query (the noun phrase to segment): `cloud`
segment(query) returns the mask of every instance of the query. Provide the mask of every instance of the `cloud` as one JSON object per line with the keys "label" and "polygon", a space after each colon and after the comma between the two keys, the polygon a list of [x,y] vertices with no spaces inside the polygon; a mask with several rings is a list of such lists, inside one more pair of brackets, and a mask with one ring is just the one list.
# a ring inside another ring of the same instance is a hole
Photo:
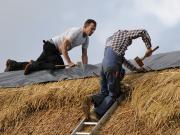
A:
{"label": "cloud", "polygon": [[179,10],[180,1],[178,0],[170,0],[172,1],[166,0],[136,0],[136,5],[139,10],[145,14],[151,14],[157,16],[162,22],[163,23],[168,26],[172,26],[178,24],[176,23],[180,22],[180,8]]}
{"label": "cloud", "polygon": [[[51,1],[37,0],[26,1],[22,0],[16,0],[12,2],[8,0],[1,2],[0,9],[1,22],[0,29],[0,48],[1,46],[0,55],[1,60],[0,63],[0,72],[5,68],[5,64],[6,59],[11,58],[20,61],[32,59],[36,59],[42,51],[42,40],[51,38],[51,37],[62,33],[66,29],[70,27],[77,27],[82,26],[83,22],[88,18],[93,18],[98,22],[97,29],[90,39],[90,45],[88,50],[89,58],[89,63],[93,63],[93,64],[101,62],[103,57],[104,47],[106,38],[114,33],[117,29],[129,29],[146,28],[152,39],[153,45],[160,45],[159,51],[171,51],[178,48],[179,38],[178,36],[180,32],[178,25],[180,24],[180,15],[178,7],[180,3],[178,0],[156,0],[110,0],[112,1],[96,0],[87,1],[81,0],[76,1],[68,0],[55,0]],[[136,56],[144,56],[145,46],[141,39],[133,41],[133,45],[129,47],[126,54],[127,58],[133,58]],[[69,52],[74,62],[81,60],[81,48],[78,47]]]}
{"label": "cloud", "polygon": [[167,50],[170,51],[168,50],[172,51],[176,51],[179,50],[180,46],[179,48],[180,40],[179,36],[180,32],[180,24],[179,22],[176,26],[172,27],[170,28],[172,29],[164,29],[160,35],[158,37],[159,40],[157,41],[160,46],[161,44],[160,48],[161,52],[167,52]]}

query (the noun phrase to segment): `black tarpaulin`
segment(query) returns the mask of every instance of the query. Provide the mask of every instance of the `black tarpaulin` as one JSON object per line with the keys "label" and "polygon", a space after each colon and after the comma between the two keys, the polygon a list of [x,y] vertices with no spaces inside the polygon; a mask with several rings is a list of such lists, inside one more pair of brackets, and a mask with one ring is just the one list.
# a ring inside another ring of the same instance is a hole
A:
{"label": "black tarpaulin", "polygon": [[[46,70],[35,72],[29,75],[23,75],[24,71],[16,71],[0,73],[0,87],[18,87],[27,85],[31,84],[35,84],[47,82],[51,82],[64,80],[71,79],[75,79],[99,75],[100,71],[100,64],[97,65],[85,65],[83,69],[81,68],[83,67],[77,67],[62,69],[57,70],[53,71],[49,70]],[[145,62],[145,67],[147,66],[155,70],[160,70],[169,68],[180,67],[180,51],[176,51],[176,52],[165,53],[154,55],[149,58],[145,59],[144,64]],[[129,72],[130,74],[130,71],[126,69],[128,73]],[[135,64],[133,60],[132,62]]]}

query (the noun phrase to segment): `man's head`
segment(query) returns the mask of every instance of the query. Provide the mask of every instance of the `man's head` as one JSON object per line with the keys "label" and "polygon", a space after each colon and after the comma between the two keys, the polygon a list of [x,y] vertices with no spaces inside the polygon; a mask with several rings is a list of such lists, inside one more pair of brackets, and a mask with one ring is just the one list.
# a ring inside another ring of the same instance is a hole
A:
{"label": "man's head", "polygon": [[96,21],[92,19],[89,19],[85,21],[83,28],[83,33],[87,35],[87,36],[91,36],[94,32],[96,29],[96,25],[97,25]]}

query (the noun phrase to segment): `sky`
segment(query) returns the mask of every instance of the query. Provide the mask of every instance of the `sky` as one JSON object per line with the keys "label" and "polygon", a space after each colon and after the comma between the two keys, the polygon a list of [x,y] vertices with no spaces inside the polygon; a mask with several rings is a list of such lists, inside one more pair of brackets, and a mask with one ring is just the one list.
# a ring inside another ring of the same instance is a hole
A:
{"label": "sky", "polygon": [[[73,27],[82,27],[85,20],[89,18],[95,19],[97,22],[97,28],[94,34],[90,37],[90,41],[88,50],[89,64],[94,64],[99,63],[103,60],[103,55],[106,38],[112,35],[116,31],[120,29],[125,30],[142,29],[146,29],[150,35],[153,47],[157,46],[161,47],[153,54],[180,50],[179,44],[180,40],[179,36],[180,34],[180,0],[102,0],[12,0],[0,0],[0,72],[3,72],[5,68],[5,63],[7,59],[12,59],[18,61],[23,61],[36,60],[42,51],[43,44],[42,40],[47,40],[62,33],[67,29]],[[141,38],[133,40],[133,44],[128,49],[125,56],[129,59],[133,59],[137,56],[142,57],[146,50],[145,46]],[[69,54],[73,62],[81,61],[81,47],[77,47],[69,52]]]}

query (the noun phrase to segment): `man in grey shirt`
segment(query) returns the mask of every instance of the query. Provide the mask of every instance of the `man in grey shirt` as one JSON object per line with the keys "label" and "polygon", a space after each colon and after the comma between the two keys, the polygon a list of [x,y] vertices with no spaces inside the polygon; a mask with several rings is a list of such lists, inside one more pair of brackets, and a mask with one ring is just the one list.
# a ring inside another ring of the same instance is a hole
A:
{"label": "man in grey shirt", "polygon": [[[43,39],[44,44],[43,47],[43,51],[37,60],[32,62],[17,62],[13,60],[8,59],[6,63],[6,67],[5,72],[19,70],[25,70],[24,74],[26,75],[32,73],[30,72],[46,69],[55,69],[55,65],[64,65],[64,62],[61,56],[62,54],[69,67],[71,67],[75,66],[75,65],[70,58],[68,54],[68,51],[74,48],[74,47],[82,45],[82,60],[83,64],[87,64],[88,63],[88,59],[87,50],[89,43],[89,36],[91,36],[94,32],[96,28],[96,21],[92,19],[89,19],[85,21],[83,28],[70,28],[60,35],[54,37],[49,40],[45,41]],[[66,67],[62,67],[60,68],[64,68]]]}

